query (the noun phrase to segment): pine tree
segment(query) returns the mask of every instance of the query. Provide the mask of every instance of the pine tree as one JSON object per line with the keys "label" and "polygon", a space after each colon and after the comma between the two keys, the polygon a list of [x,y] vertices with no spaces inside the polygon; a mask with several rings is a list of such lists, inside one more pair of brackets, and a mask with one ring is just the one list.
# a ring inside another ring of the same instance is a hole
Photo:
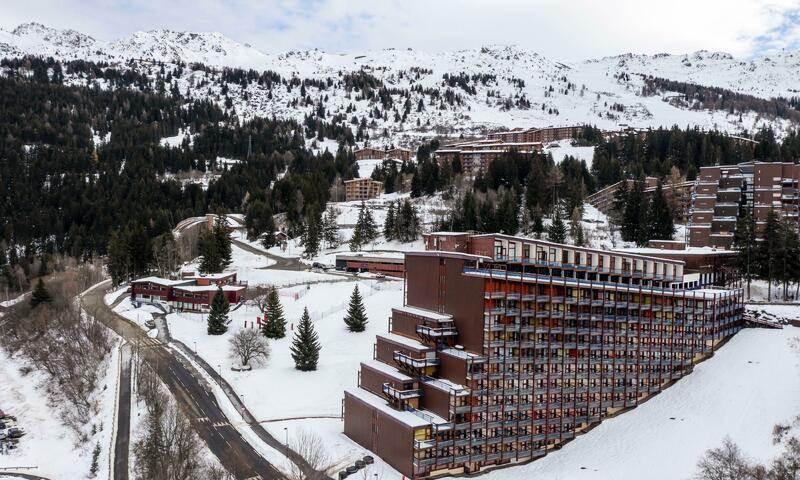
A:
{"label": "pine tree", "polygon": [[276,339],[285,337],[286,331],[286,322],[277,289],[273,286],[268,293],[266,305],[263,312],[265,315],[265,321],[262,325],[262,334],[268,338]]}
{"label": "pine tree", "polygon": [[561,217],[560,208],[557,207],[553,220],[548,228],[548,241],[556,243],[564,243],[566,239],[567,231],[566,227]]}
{"label": "pine tree", "polygon": [[647,209],[645,204],[644,185],[643,181],[637,181],[627,196],[627,200],[622,217],[622,223],[621,232],[623,240],[633,242],[642,243],[642,239],[646,237],[646,222],[646,217]]}
{"label": "pine tree", "polygon": [[99,469],[99,459],[101,452],[101,448],[98,442],[92,452],[92,458],[90,468],[90,473],[93,478],[96,475]]}
{"label": "pine tree", "polygon": [[227,330],[228,315],[230,306],[228,301],[221,287],[218,288],[213,298],[210,311],[207,322],[207,333],[210,335],[223,335]]}
{"label": "pine tree", "polygon": [[43,303],[51,303],[51,296],[46,288],[45,284],[40,277],[32,294],[30,302],[32,308],[36,308],[38,306]]}
{"label": "pine tree", "polygon": [[296,369],[303,371],[311,371],[316,370],[319,357],[320,346],[318,336],[315,331],[306,307],[304,312],[298,325],[290,350]]}
{"label": "pine tree", "polygon": [[647,217],[648,239],[659,239],[670,240],[673,238],[674,230],[673,216],[668,202],[662,188],[661,182],[659,182],[654,193],[649,206]]}
{"label": "pine tree", "polygon": [[213,231],[213,235],[215,240],[219,257],[219,268],[218,272],[220,272],[229,266],[232,261],[232,249],[230,236],[230,232],[227,226],[226,220],[224,215],[217,215]]}
{"label": "pine tree", "polygon": [[370,208],[366,207],[362,201],[362,209],[364,209],[363,221],[362,226],[362,235],[365,243],[368,243],[376,239],[378,235],[377,226],[372,215]]}
{"label": "pine tree", "polygon": [[323,234],[320,215],[312,208],[306,216],[306,227],[303,232],[302,241],[305,247],[304,254],[307,258],[311,258],[317,255],[320,249],[320,244]]}
{"label": "pine tree", "polygon": [[585,246],[586,240],[585,242],[584,232],[583,228],[581,224],[576,225],[576,232],[574,236],[574,241],[576,246]]}
{"label": "pine tree", "polygon": [[389,241],[394,240],[395,236],[396,221],[395,218],[395,203],[390,201],[387,211],[386,217],[384,223],[383,233],[386,240]]}
{"label": "pine tree", "polygon": [[619,224],[622,225],[623,221],[624,213],[627,207],[629,191],[627,179],[623,179],[615,191],[612,206],[612,213],[611,217]]}
{"label": "pine tree", "polygon": [[756,237],[756,229],[755,220],[749,209],[744,214],[737,219],[734,235],[733,248],[737,251],[736,264],[739,270],[742,274],[747,284],[747,298],[751,297],[750,288],[752,279],[755,278],[758,267],[756,248],[757,244]]}
{"label": "pine tree", "polygon": [[361,296],[357,284],[352,293],[347,313],[344,319],[345,324],[350,332],[363,332],[365,329],[368,322],[362,297]]}
{"label": "pine tree", "polygon": [[770,210],[767,216],[762,235],[763,240],[758,244],[757,251],[757,256],[760,277],[766,279],[768,283],[768,300],[771,300],[771,289],[773,281],[779,271],[781,258],[784,256],[783,247],[783,235],[781,222],[779,216],[774,210]]}
{"label": "pine tree", "polygon": [[335,248],[339,246],[340,239],[339,238],[339,228],[337,220],[337,213],[333,206],[330,206],[327,210],[323,222],[323,238],[328,248]]}
{"label": "pine tree", "polygon": [[198,240],[198,252],[200,256],[200,262],[199,269],[201,273],[218,273],[222,271],[221,263],[222,261],[219,252],[219,246],[212,231],[205,231],[200,233]]}

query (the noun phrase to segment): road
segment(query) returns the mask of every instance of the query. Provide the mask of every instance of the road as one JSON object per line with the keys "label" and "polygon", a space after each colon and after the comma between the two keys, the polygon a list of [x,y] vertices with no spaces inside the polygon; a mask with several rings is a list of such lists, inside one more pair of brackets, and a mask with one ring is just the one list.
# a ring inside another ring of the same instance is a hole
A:
{"label": "road", "polygon": [[129,344],[124,344],[120,350],[120,358],[121,364],[118,395],[117,426],[115,442],[114,473],[114,480],[128,480],[129,465],[130,427],[131,399],[131,376],[132,352]]}
{"label": "road", "polygon": [[110,310],[104,302],[104,291],[111,282],[103,282],[84,295],[83,302],[88,311],[107,312],[97,316],[106,326],[114,331],[137,349],[142,358],[155,369],[159,377],[173,395],[182,411],[186,413],[194,429],[225,468],[238,479],[280,479],[284,478],[280,471],[262,457],[239,433],[229,422],[210,390],[204,384],[200,376],[191,365],[186,364],[170,352],[168,348],[156,339],[149,338],[140,328]]}
{"label": "road", "polygon": [[265,269],[288,270],[298,271],[302,269],[302,265],[298,258],[287,258],[274,255],[263,250],[259,249],[239,240],[232,239],[232,243],[238,247],[248,252],[265,257],[276,262]]}

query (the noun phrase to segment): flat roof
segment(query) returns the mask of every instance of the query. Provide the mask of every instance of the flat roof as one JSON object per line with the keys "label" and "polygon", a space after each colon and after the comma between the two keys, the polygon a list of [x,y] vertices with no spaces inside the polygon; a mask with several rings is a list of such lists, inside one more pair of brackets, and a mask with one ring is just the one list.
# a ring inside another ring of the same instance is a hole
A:
{"label": "flat roof", "polygon": [[388,261],[395,260],[395,263],[403,263],[405,252],[368,252],[363,253],[336,254],[335,258],[338,260],[359,260],[363,261],[374,260]]}
{"label": "flat roof", "polygon": [[686,256],[720,255],[728,255],[735,254],[735,251],[720,248],[708,247],[695,247],[689,246],[684,249],[678,250],[662,249],[651,247],[632,247],[616,249],[612,251],[628,252],[628,251],[641,253],[648,255],[663,255]]}
{"label": "flat roof", "polygon": [[152,276],[140,278],[132,281],[132,283],[146,283],[144,282],[152,283],[160,285],[169,286],[184,285],[193,281],[193,279],[189,278],[178,280],[173,280]]}
{"label": "flat roof", "polygon": [[491,257],[466,253],[449,251],[435,250],[427,250],[425,251],[412,251],[404,253],[407,256],[427,256],[444,257],[457,258],[471,260],[491,260]]}
{"label": "flat roof", "polygon": [[418,351],[425,350],[434,350],[434,348],[427,346],[416,340],[393,333],[389,332],[376,335],[377,338],[382,338],[392,343],[401,345]]}
{"label": "flat roof", "polygon": [[452,321],[453,317],[451,314],[446,314],[422,308],[405,305],[406,306],[393,307],[392,310],[419,316],[439,322],[443,322]]}
{"label": "flat roof", "polygon": [[395,368],[389,365],[384,363],[377,360],[370,360],[361,362],[361,366],[362,365],[390,376],[400,381],[406,382],[413,381],[413,378],[401,372]]}
{"label": "flat roof", "polygon": [[[424,427],[432,424],[432,421],[428,421],[423,418],[408,411],[402,411],[396,410],[389,405],[385,399],[358,387],[353,389],[346,389],[345,393],[350,395],[359,400],[377,409],[398,421],[410,427],[415,428]],[[435,416],[431,415],[432,420],[436,420]],[[445,420],[440,423],[447,423]]]}
{"label": "flat roof", "polygon": [[202,292],[215,291],[219,288],[226,292],[233,291],[239,291],[247,288],[245,286],[235,285],[224,285],[220,286],[214,285],[207,285],[203,286],[193,285],[177,285],[174,289],[190,292]]}

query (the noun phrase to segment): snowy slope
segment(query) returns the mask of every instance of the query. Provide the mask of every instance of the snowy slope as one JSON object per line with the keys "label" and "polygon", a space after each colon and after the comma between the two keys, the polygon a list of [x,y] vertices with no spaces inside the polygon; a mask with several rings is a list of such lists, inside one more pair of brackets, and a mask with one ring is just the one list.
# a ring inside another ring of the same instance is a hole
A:
{"label": "snowy slope", "polygon": [[[724,53],[698,52],[686,55],[620,55],[568,65],[516,46],[488,46],[478,49],[436,53],[405,49],[391,49],[338,55],[315,50],[267,54],[216,33],[198,33],[158,30],[137,33],[108,43],[71,30],[57,30],[33,23],[8,31],[0,30],[0,56],[43,55],[66,59],[80,58],[109,62],[121,68],[134,68],[155,77],[160,68],[151,62],[166,62],[168,73],[175,62],[202,63],[216,67],[234,67],[278,72],[285,80],[290,78],[324,80],[331,86],[321,90],[312,85],[305,90],[313,104],[300,103],[300,89],[281,84],[270,88],[253,82],[244,89],[238,84],[227,84],[233,107],[240,117],[274,116],[299,120],[315,111],[317,103],[324,99],[328,120],[334,114],[367,119],[374,144],[410,143],[419,136],[473,134],[502,128],[587,123],[611,130],[623,125],[644,127],[696,125],[739,133],[766,123],[785,131],[789,124],[751,114],[731,115],[723,111],[691,111],[668,104],[661,96],[640,97],[642,81],[638,73],[716,86],[763,97],[797,95],[796,78],[800,77],[800,54],[789,52],[771,58],[763,57],[744,62]],[[224,106],[220,75],[186,68],[176,81],[181,91],[199,98],[211,98]],[[342,87],[342,75],[363,70],[382,81],[385,87],[394,90],[389,108]],[[443,97],[448,88],[461,99],[451,104],[424,94],[411,88],[438,89]],[[444,85],[443,75],[457,76],[463,73],[469,78],[467,89],[456,84]],[[396,117],[403,115],[406,99],[411,105],[404,122]],[[381,111],[380,117],[372,118],[377,105]],[[424,108],[418,109],[420,99]]]}

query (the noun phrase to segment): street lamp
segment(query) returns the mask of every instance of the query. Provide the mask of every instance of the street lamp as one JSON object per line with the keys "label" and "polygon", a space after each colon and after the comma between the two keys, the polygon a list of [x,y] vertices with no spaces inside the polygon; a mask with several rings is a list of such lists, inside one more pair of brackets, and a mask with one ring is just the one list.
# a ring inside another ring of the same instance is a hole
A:
{"label": "street lamp", "polygon": [[288,428],[286,427],[284,427],[285,435],[286,441],[285,439],[286,451],[286,455],[288,459],[289,453],[288,432]]}
{"label": "street lamp", "polygon": [[194,343],[194,353],[197,354],[197,345],[196,341],[192,343]]}
{"label": "street lamp", "polygon": [[220,377],[222,376],[222,373],[221,364],[218,364],[218,368]]}

